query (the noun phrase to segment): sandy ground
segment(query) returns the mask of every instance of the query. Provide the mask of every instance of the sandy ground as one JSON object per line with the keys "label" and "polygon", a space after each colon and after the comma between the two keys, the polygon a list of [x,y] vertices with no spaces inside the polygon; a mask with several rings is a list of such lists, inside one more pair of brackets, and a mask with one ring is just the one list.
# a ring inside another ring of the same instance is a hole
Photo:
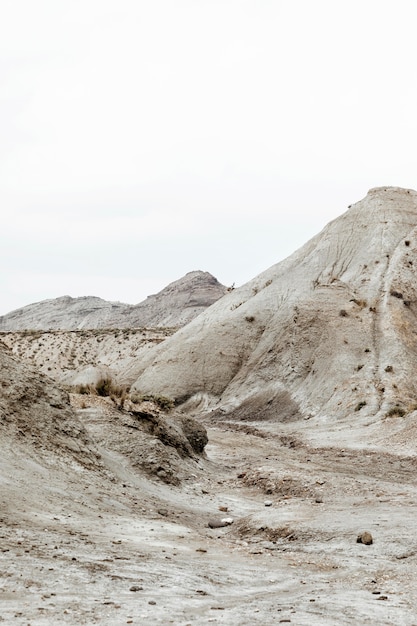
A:
{"label": "sandy ground", "polygon": [[[291,623],[295,625],[374,624],[417,625],[417,539],[415,531],[417,486],[416,460],[411,456],[375,450],[356,450],[308,445],[294,435],[294,425],[268,435],[265,424],[259,432],[251,426],[242,430],[220,424],[210,428],[206,459],[194,462],[195,469],[178,488],[144,477],[121,455],[102,447],[103,469],[91,471],[49,455],[30,455],[22,443],[6,447],[0,463],[0,622],[19,625],[82,624],[118,625],[123,624],[219,624],[238,625]],[[91,433],[110,428],[104,415],[85,409],[78,412]],[[235,523],[224,528],[210,529],[207,522],[231,515]],[[365,531],[372,533],[373,545],[357,543],[357,534]]]}

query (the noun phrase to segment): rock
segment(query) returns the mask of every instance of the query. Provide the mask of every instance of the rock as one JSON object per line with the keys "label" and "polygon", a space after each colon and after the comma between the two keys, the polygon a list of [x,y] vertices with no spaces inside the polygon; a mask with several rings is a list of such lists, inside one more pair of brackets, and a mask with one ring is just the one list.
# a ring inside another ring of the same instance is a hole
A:
{"label": "rock", "polygon": [[360,533],[357,537],[357,543],[361,543],[365,545],[369,545],[373,544],[373,539],[372,534],[366,531],[362,533]]}
{"label": "rock", "polygon": [[207,525],[211,528],[220,528],[228,526],[232,524],[234,520],[232,519],[234,518],[227,517],[229,518],[213,519],[209,520]]}
{"label": "rock", "polygon": [[143,590],[143,587],[142,586],[138,586],[134,585],[132,586],[131,586],[129,590],[132,592],[135,592]]}
{"label": "rock", "polygon": [[219,511],[224,512],[228,512],[228,507],[226,506],[220,506],[218,507]]}
{"label": "rock", "polygon": [[265,507],[271,507],[273,503],[272,501],[268,500],[264,502]]}

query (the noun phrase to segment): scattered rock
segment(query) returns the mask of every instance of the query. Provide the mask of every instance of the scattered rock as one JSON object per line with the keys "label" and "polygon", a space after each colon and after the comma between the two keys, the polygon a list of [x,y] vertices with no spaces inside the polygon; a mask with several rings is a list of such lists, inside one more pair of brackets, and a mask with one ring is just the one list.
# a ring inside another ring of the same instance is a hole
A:
{"label": "scattered rock", "polygon": [[135,592],[143,590],[143,587],[141,586],[140,586],[135,585],[131,586],[129,590],[132,592]]}
{"label": "scattered rock", "polygon": [[372,534],[366,531],[362,533],[360,533],[357,537],[357,543],[361,543],[365,545],[369,545],[373,544],[373,539]]}
{"label": "scattered rock", "polygon": [[264,502],[265,507],[271,507],[273,503],[272,501],[268,500]]}

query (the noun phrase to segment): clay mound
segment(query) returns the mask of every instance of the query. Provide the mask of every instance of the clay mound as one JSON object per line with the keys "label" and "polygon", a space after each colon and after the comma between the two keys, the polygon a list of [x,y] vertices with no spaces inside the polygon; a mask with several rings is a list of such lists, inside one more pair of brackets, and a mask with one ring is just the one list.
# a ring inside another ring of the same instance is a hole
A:
{"label": "clay mound", "polygon": [[69,456],[86,466],[98,464],[98,456],[93,444],[84,427],[71,407],[68,394],[54,385],[52,381],[39,373],[29,365],[24,365],[14,358],[4,346],[0,344],[0,425],[2,445],[12,441],[25,446],[28,455],[35,451],[37,457],[52,452],[61,457]]}
{"label": "clay mound", "polygon": [[106,301],[100,298],[91,296],[76,298],[65,296],[28,305],[0,317],[0,331],[6,332],[28,330],[70,330],[116,328],[163,327],[177,327],[185,325],[220,298],[227,292],[227,288],[221,284],[209,272],[195,271],[170,284],[157,294],[149,296],[146,300],[136,305],[132,305]]}
{"label": "clay mound", "polygon": [[357,203],[286,260],[272,267],[240,288],[229,293],[191,323],[151,351],[141,365],[141,373],[134,386],[141,393],[157,392],[199,409],[215,408],[218,414],[238,418],[287,420],[319,416],[339,421],[345,418],[365,421],[371,416],[385,416],[396,410],[400,413],[411,410],[417,399],[417,383],[415,377],[417,346],[417,283],[414,275],[417,262],[417,192],[409,190],[388,187],[370,190],[365,199]]}

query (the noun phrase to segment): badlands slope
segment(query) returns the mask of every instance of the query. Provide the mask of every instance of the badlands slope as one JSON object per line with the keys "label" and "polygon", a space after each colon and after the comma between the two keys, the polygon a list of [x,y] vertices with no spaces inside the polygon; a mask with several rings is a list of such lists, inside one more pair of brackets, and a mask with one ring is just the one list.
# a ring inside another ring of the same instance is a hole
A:
{"label": "badlands slope", "polygon": [[188,273],[180,279],[170,284],[158,293],[150,296],[144,302],[134,305],[106,301],[100,298],[91,296],[76,298],[65,296],[28,305],[0,317],[0,331],[43,330],[69,330],[115,328],[162,327],[178,327],[186,324],[227,292],[227,288],[221,284],[208,272],[195,271]]}
{"label": "badlands slope", "polygon": [[412,412],[417,400],[417,380],[415,374],[417,359],[417,282],[415,276],[417,261],[417,195],[415,191],[392,187],[370,189],[367,195],[291,256],[227,295],[149,354],[141,366],[141,373],[134,386],[141,392],[157,392],[181,400],[189,399],[189,405],[213,409],[225,416],[241,419],[291,421],[301,417],[353,421],[364,424],[376,417]]}

